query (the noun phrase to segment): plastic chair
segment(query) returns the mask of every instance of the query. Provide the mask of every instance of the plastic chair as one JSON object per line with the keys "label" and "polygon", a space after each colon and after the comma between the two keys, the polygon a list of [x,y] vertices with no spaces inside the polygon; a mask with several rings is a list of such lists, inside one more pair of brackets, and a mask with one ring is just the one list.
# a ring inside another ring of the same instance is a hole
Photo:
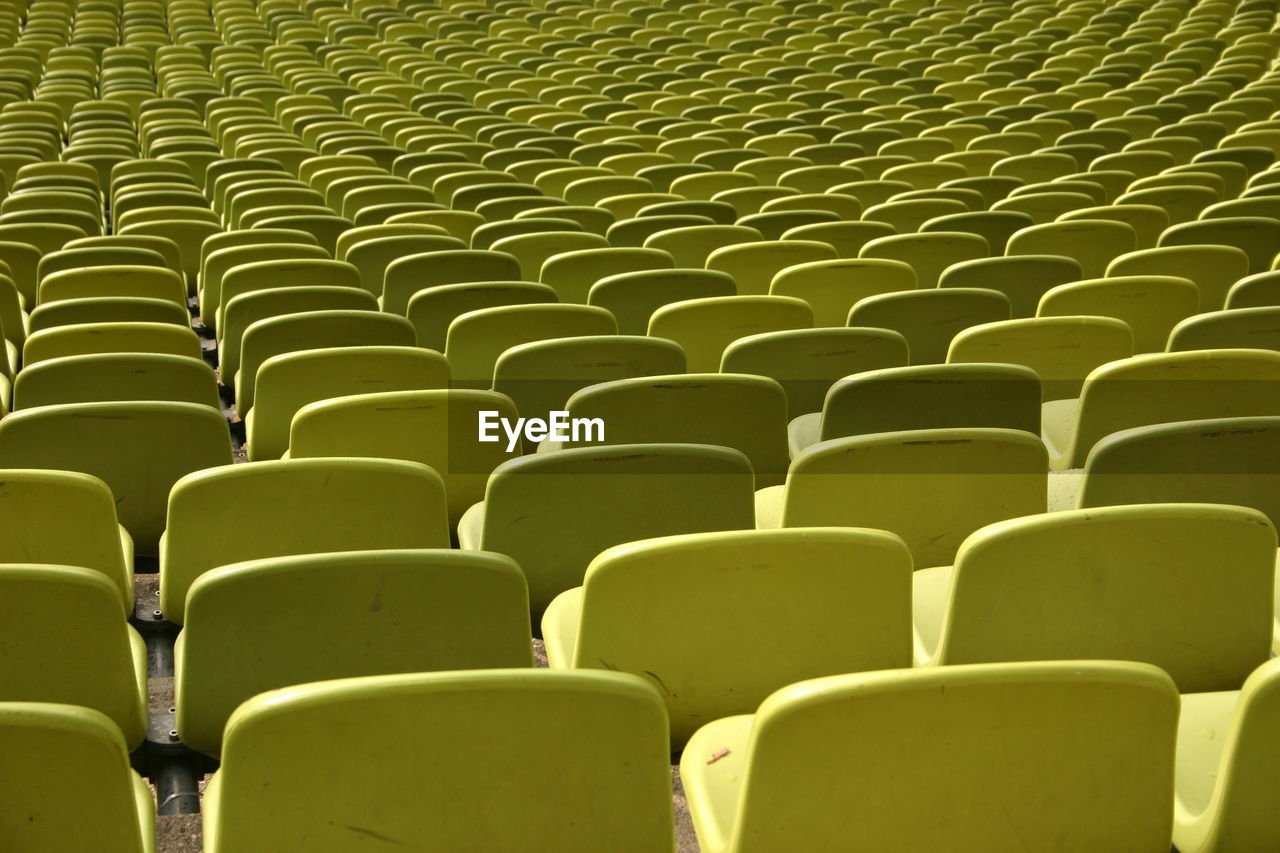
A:
{"label": "plastic chair", "polygon": [[1055,255],[1013,255],[963,261],[952,265],[943,271],[938,280],[938,288],[983,288],[1002,292],[1009,300],[1013,319],[1034,317],[1040,299],[1045,292],[1058,285],[1078,281],[1083,277],[1080,266],[1074,259]]}
{"label": "plastic chair", "polygon": [[300,287],[270,288],[252,291],[235,297],[225,306],[224,322],[219,335],[219,372],[227,380],[233,380],[239,368],[241,348],[245,330],[255,322],[284,315],[314,311],[377,311],[378,305],[374,295],[362,289],[336,286],[308,286]]}
{"label": "plastic chair", "polygon": [[962,331],[952,339],[947,356],[948,364],[975,363],[999,363],[1023,365],[1035,371],[1040,380],[1044,401],[1050,401],[1078,397],[1085,378],[1096,368],[1105,363],[1133,356],[1132,334],[1126,324],[1111,317],[1064,316],[1019,319],[982,324]]}
{"label": "plastic chair", "polygon": [[[555,597],[542,619],[548,659],[553,668],[608,669],[649,677],[661,689],[670,717],[673,744],[682,745],[702,722],[753,711],[773,690],[812,676],[907,666],[906,621],[909,605],[912,559],[900,539],[883,531],[843,529],[797,529],[689,534],[652,539],[608,549],[591,562],[582,585]],[[702,618],[709,608],[721,615],[715,621]]]}
{"label": "plastic chair", "polygon": [[414,345],[414,332],[407,319],[381,312],[358,310],[323,310],[287,314],[256,321],[245,328],[240,349],[240,366],[234,378],[237,411],[242,419],[251,411],[255,398],[258,370],[271,357],[304,350],[338,347],[375,346],[410,347]]}
{"label": "plastic chair", "polygon": [[767,376],[779,382],[788,397],[788,421],[806,413],[820,411],[829,387],[840,378],[865,371],[904,366],[908,363],[908,343],[900,334],[886,329],[840,327],[766,332],[737,339],[726,347],[721,362],[721,372]]}
{"label": "plastic chair", "polygon": [[[1177,693],[1168,676],[1148,664],[1076,661],[978,665],[840,675],[797,683],[772,694],[753,715],[731,717],[705,725],[691,739],[681,759],[681,772],[700,846],[709,853],[779,850],[799,844],[809,849],[955,849],[1002,851],[1045,848],[1061,841],[1074,849],[1095,849],[1119,842],[1126,850],[1164,853],[1170,847]],[[867,802],[869,798],[885,805],[865,813],[833,808],[834,803]]]}
{"label": "plastic chair", "polygon": [[[160,605],[165,617],[180,624],[184,621],[188,589],[203,573],[228,564],[270,557],[380,548],[437,548],[449,546],[444,489],[440,476],[422,464],[398,460],[363,458],[316,458],[229,465],[196,472],[177,481],[168,495],[167,524],[160,554]],[[295,513],[299,496],[305,496],[306,513]]]}
{"label": "plastic chair", "polygon": [[1274,751],[1275,689],[1278,664],[1273,660],[1259,666],[1239,690],[1183,695],[1178,734],[1173,838],[1178,850],[1187,853],[1222,853],[1266,848],[1276,843],[1277,825],[1266,801],[1275,766],[1270,760]]}
{"label": "plastic chair", "polygon": [[864,297],[886,293],[913,290],[916,286],[916,272],[910,265],[901,261],[868,258],[852,259],[822,260],[798,264],[784,268],[774,275],[769,290],[770,295],[795,297],[806,301],[814,310],[814,325],[832,327],[844,326],[852,306]]}
{"label": "plastic chair", "polygon": [[1096,445],[1088,458],[1075,503],[1080,508],[1120,504],[1170,502],[1221,503],[1260,509],[1275,524],[1280,512],[1276,489],[1280,481],[1275,452],[1280,433],[1280,417],[1238,417],[1184,421],[1133,428],[1109,435]]}
{"label": "plastic chair", "polygon": [[[234,296],[247,291],[242,289],[235,295],[223,296],[223,281],[227,274],[236,267],[262,261],[330,260],[328,252],[318,246],[284,242],[263,242],[263,243],[228,246],[210,251],[204,259],[200,276],[199,307],[202,321],[216,331],[220,330],[219,322],[223,306]],[[345,276],[319,285],[309,282],[313,286],[351,286],[352,275]],[[302,270],[285,264],[287,279],[300,272],[305,276],[311,269]],[[209,238],[209,244],[222,237],[231,235],[219,235]]]}
{"label": "plastic chair", "polygon": [[47,274],[40,281],[37,292],[37,303],[41,304],[65,299],[118,296],[167,299],[184,306],[186,299],[185,286],[180,277],[172,271],[158,266],[111,265],[75,268]]}
{"label": "plastic chair", "polygon": [[68,356],[42,360],[23,369],[14,385],[14,410],[69,403],[116,401],[142,401],[149,400],[198,403],[221,410],[214,371],[204,362],[190,357],[156,353],[123,352]]}
{"label": "plastic chair", "polygon": [[1246,276],[1240,279],[1229,288],[1225,304],[1226,309],[1234,309],[1280,305],[1280,273],[1273,271]]}
{"label": "plastic chair", "polygon": [[1192,316],[1182,321],[1171,331],[1168,346],[1169,352],[1195,350],[1233,348],[1263,349],[1280,350],[1280,307],[1269,306],[1208,312]]}
{"label": "plastic chair", "polygon": [[676,268],[700,269],[704,267],[709,256],[717,249],[736,244],[762,241],[764,235],[756,229],[737,225],[718,225],[700,225],[674,228],[652,234],[644,240],[643,247],[667,251],[672,257]]}
{"label": "plastic chair", "polygon": [[1194,282],[1183,277],[1142,275],[1083,280],[1053,287],[1041,298],[1037,313],[1038,317],[1091,315],[1117,318],[1126,323],[1132,331],[1135,354],[1164,351],[1170,331],[1177,323],[1198,312],[1200,304],[1200,293]]}
{"label": "plastic chair", "polygon": [[437,251],[451,251],[466,250],[466,242],[454,237],[440,234],[417,234],[382,237],[360,241],[350,246],[342,259],[356,267],[364,288],[377,296],[383,295],[385,274],[389,265],[404,257]]}
{"label": "plastic chair", "polygon": [[[224,740],[221,768],[211,781],[204,800],[204,834],[210,853],[257,853],[285,848],[303,834],[317,849],[343,849],[353,837],[425,839],[424,849],[443,852],[474,841],[490,849],[545,848],[670,852],[674,847],[666,714],[656,690],[638,677],[617,673],[496,670],[363,677],[288,688],[258,696],[232,714]],[[543,796],[529,797],[550,771],[567,763],[585,770],[562,779]],[[351,725],[354,734],[320,753],[313,748],[313,738]],[[330,785],[325,767],[341,767],[350,785]],[[393,779],[386,774],[386,761],[408,759],[406,771]],[[394,741],[395,760],[378,748]],[[616,760],[602,764],[595,760],[604,751]],[[382,720],[376,729],[363,725],[370,719]]]}
{"label": "plastic chair", "polygon": [[786,396],[780,384],[765,377],[726,374],[696,373],[614,380],[586,387],[569,398],[566,408],[570,419],[595,419],[604,425],[600,438],[566,441],[554,446],[580,446],[584,443],[632,444],[673,443],[717,445],[739,450],[751,461],[758,487],[780,484],[786,475]]}
{"label": "plastic chair", "polygon": [[1249,258],[1249,272],[1255,274],[1269,270],[1276,253],[1276,246],[1280,244],[1280,221],[1263,217],[1229,217],[1189,222],[1171,226],[1160,236],[1159,247],[1207,244],[1219,244],[1233,246],[1245,252]]}
{"label": "plastic chair", "polygon": [[711,252],[705,261],[706,269],[724,272],[733,277],[739,295],[762,295],[770,293],[770,284],[776,274],[796,265],[832,260],[836,258],[835,250],[827,244],[811,241],[774,241],[750,242],[722,247]]}
{"label": "plastic chair", "polygon": [[28,337],[23,347],[23,362],[27,367],[49,359],[100,353],[151,353],[175,355],[197,361],[203,357],[199,336],[188,326],[180,326],[169,323],[142,322],[136,323],[116,322],[112,323],[83,323],[59,326],[34,332]]}
{"label": "plastic chair", "polygon": [[439,389],[449,386],[449,364],[439,352],[408,346],[339,346],[284,353],[265,359],[258,368],[255,381],[254,406],[245,416],[247,456],[250,461],[278,459],[289,449],[290,425],[295,414],[306,405],[322,400],[354,394]]}
{"label": "plastic chair", "polygon": [[[148,785],[131,769],[128,747],[114,721],[96,710],[69,704],[21,701],[0,703],[0,751],[5,757],[2,767],[10,778],[31,780],[39,784],[6,784],[5,793],[7,808],[29,817],[6,828],[6,842],[16,849],[55,850],[93,849],[121,853],[154,853],[154,802]],[[71,809],[77,819],[65,820],[66,809]],[[55,791],[56,803],[49,797]]]}
{"label": "plastic chair", "polygon": [[445,353],[452,371],[454,387],[491,388],[496,363],[504,352],[514,346],[540,340],[580,336],[616,334],[616,322],[608,311],[594,306],[551,304],[523,304],[472,310],[458,317],[450,324],[446,341]]}
{"label": "plastic chair", "polygon": [[226,271],[222,278],[217,305],[217,320],[220,330],[225,319],[226,309],[232,300],[241,295],[270,289],[314,287],[345,287],[363,290],[358,270],[351,264],[315,255],[307,256],[287,250],[288,256],[274,260],[259,260],[237,264]]}
{"label": "plastic chair", "polygon": [[936,288],[941,275],[948,267],[961,262],[987,257],[990,253],[986,240],[975,234],[960,232],[933,232],[929,233],[898,235],[875,239],[865,244],[859,252],[859,258],[878,258],[902,261],[910,265],[916,271],[917,287],[923,290]]}
{"label": "plastic chair", "polygon": [[[0,695],[6,703],[15,701],[75,705],[91,709],[108,717],[131,748],[141,745],[147,729],[146,690],[146,646],[140,635],[121,618],[123,609],[119,586],[96,569],[22,562],[5,564],[0,570],[0,614],[6,653],[0,665],[3,682]],[[56,602],[60,614],[77,627],[74,632],[59,631],[43,611],[42,603]]]}
{"label": "plastic chair", "polygon": [[331,398],[303,406],[296,412],[290,425],[289,457],[294,459],[331,456],[372,457],[407,460],[428,465],[444,479],[450,523],[453,527],[466,509],[483,498],[488,474],[499,464],[519,453],[507,450],[505,441],[487,443],[478,441],[477,426],[481,412],[491,412],[514,423],[518,416],[514,404],[504,395],[488,391],[456,390],[396,391]]}
{"label": "plastic chair", "polygon": [[886,223],[869,221],[843,221],[839,222],[826,222],[795,226],[782,233],[782,240],[808,240],[827,243],[833,247],[840,258],[857,258],[862,246],[873,239],[894,235],[894,229]]}
{"label": "plastic chair", "polygon": [[[300,684],[359,676],[528,666],[532,663],[524,576],[511,559],[495,554],[441,550],[380,550],[279,557],[247,561],[203,573],[190,587],[184,625],[175,648],[177,725],[186,746],[214,755],[220,753],[225,722],[241,703],[269,690]],[[317,642],[328,649],[323,656],[314,655]]]}
{"label": "plastic chair", "polygon": [[728,296],[688,299],[660,307],[650,316],[648,336],[672,339],[684,349],[689,372],[713,372],[718,369],[725,349],[734,341],[745,336],[764,332],[811,327],[813,314],[807,303],[797,298],[778,296]]}
{"label": "plastic chair", "polygon": [[509,254],[517,260],[521,272],[519,276],[504,276],[503,279],[518,278],[531,281],[537,280],[544,262],[553,255],[576,250],[608,247],[608,241],[601,235],[569,231],[546,231],[507,237],[492,243],[491,250]]}
{"label": "plastic chair", "polygon": [[791,458],[818,442],[844,437],[911,430],[965,427],[985,427],[1020,430],[1039,435],[1041,396],[1040,382],[1032,369],[1020,365],[990,363],[984,364],[950,364],[897,367],[868,371],[836,381],[828,391],[821,411],[799,416],[788,424],[788,445]]}
{"label": "plastic chair", "polygon": [[7,468],[36,468],[84,472],[102,479],[113,492],[120,523],[129,531],[139,555],[156,555],[164,522],[168,492],[173,483],[191,471],[232,462],[229,428],[220,411],[203,404],[141,401],[135,402],[101,402],[46,406],[18,411],[0,420],[0,466]]}
{"label": "plastic chair", "polygon": [[1150,504],[1058,512],[997,523],[975,533],[960,547],[955,566],[927,569],[915,574],[916,662],[944,665],[1017,660],[1099,659],[1141,661],[1159,666],[1187,693],[1238,688],[1253,669],[1268,659],[1273,627],[1272,603],[1275,568],[1275,529],[1257,510],[1207,504]]}
{"label": "plastic chair", "polygon": [[484,501],[467,510],[457,528],[462,549],[504,552],[518,561],[529,582],[531,612],[536,623],[554,596],[581,583],[587,565],[599,552],[613,545],[648,537],[729,529],[748,529],[753,525],[750,499],[753,477],[749,462],[738,450],[698,445],[655,444],[574,448],[515,459],[498,466],[489,479]]}
{"label": "plastic chair", "polygon": [[684,373],[685,357],[679,346],[670,341],[656,338],[617,335],[613,336],[584,336],[536,341],[512,347],[499,356],[494,367],[493,390],[507,395],[527,417],[538,417],[563,408],[570,397],[583,388],[598,383],[648,376]]}
{"label": "plastic chair", "polygon": [[1061,400],[1045,407],[1044,434],[1054,469],[1083,467],[1090,450],[1104,437],[1126,429],[1149,424],[1212,418],[1280,414],[1280,354],[1270,350],[1230,349],[1140,355],[1100,366],[1086,378],[1079,401]]}
{"label": "plastic chair", "polygon": [[[133,579],[133,544],[127,532],[117,523],[114,500],[110,491],[103,482],[89,475],[64,471],[23,470],[4,470],[4,486],[0,487],[5,519],[0,540],[0,558],[3,562],[77,566],[99,572],[117,589],[125,616],[132,613],[134,596]],[[69,524],[78,532],[76,536],[62,535]]]}
{"label": "plastic chair", "polygon": [[404,257],[390,263],[385,272],[381,299],[382,309],[389,313],[406,315],[411,298],[420,291],[442,285],[476,282],[534,281],[521,278],[520,265],[516,258],[504,252],[472,249],[468,250],[444,250]]}
{"label": "plastic chair", "polygon": [[975,529],[998,520],[1046,511],[1048,456],[1038,437],[1024,432],[1004,429],[954,428],[876,434],[823,442],[806,449],[791,462],[786,485],[759,490],[756,499],[756,520],[759,528],[826,526],[872,527],[898,533],[911,548],[917,568],[950,564],[962,540]]}
{"label": "plastic chair", "polygon": [[929,289],[868,296],[855,303],[848,316],[847,325],[890,329],[903,335],[909,346],[911,364],[940,363],[945,360],[947,349],[956,334],[975,325],[1009,319],[1010,307],[1008,298],[998,291],[978,288]]}
{"label": "plastic chair", "polygon": [[651,316],[659,307],[683,300],[736,295],[736,284],[729,274],[710,270],[692,269],[663,269],[614,274],[599,279],[591,287],[587,296],[587,303],[609,310],[615,317],[620,334],[642,335],[647,332]]}
{"label": "plastic chair", "polygon": [[591,289],[596,282],[607,277],[639,271],[669,269],[674,265],[670,256],[658,250],[639,248],[609,247],[611,248],[583,249],[552,255],[542,265],[538,280],[554,288],[559,302],[585,304]]}
{"label": "plastic chair", "polygon": [[1247,275],[1249,270],[1249,258],[1243,251],[1233,246],[1221,245],[1185,245],[1143,250],[1120,256],[1108,264],[1107,277],[1143,275],[1175,276],[1189,279],[1196,283],[1201,295],[1200,309],[1206,311],[1222,307],[1228,290],[1234,283]]}
{"label": "plastic chair", "polygon": [[1036,225],[1016,232],[1009,240],[1006,251],[1007,255],[1061,255],[1073,258],[1080,264],[1083,277],[1091,279],[1103,276],[1108,265],[1114,258],[1137,249],[1137,235],[1133,227],[1126,223],[1102,219],[1087,219]]}

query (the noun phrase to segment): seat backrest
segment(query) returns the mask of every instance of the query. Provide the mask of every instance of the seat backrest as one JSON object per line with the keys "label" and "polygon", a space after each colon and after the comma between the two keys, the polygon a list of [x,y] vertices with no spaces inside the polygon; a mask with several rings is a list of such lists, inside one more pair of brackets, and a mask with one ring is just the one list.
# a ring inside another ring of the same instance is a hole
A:
{"label": "seat backrest", "polygon": [[675,265],[670,255],[660,250],[623,247],[582,249],[555,254],[543,262],[538,280],[550,286],[556,291],[559,301],[567,303],[586,303],[591,289],[596,282],[609,276],[639,271],[670,269]]}
{"label": "seat backrest", "polygon": [[[35,563],[81,567],[101,572],[117,590],[126,616],[132,614],[133,590],[132,543],[117,523],[114,499],[105,483],[91,475],[67,471],[6,469],[0,475],[0,551],[0,563]],[[74,536],[65,535],[68,529],[76,530]]]}
{"label": "seat backrest", "polygon": [[683,533],[753,527],[752,497],[753,479],[750,463],[738,450],[700,445],[649,444],[583,447],[513,459],[497,467],[489,479],[484,504],[468,512],[459,527],[478,526],[480,548],[514,556],[529,580],[531,613],[536,620],[554,596],[581,583],[587,564],[605,548],[627,541]]}
{"label": "seat backrest", "polygon": [[1269,350],[1235,350],[1227,349],[1141,355],[1099,366],[1085,381],[1066,467],[1082,467],[1091,449],[1105,436],[1133,427],[1169,422],[1257,415],[1280,415],[1280,352]]}
{"label": "seat backrest", "polygon": [[913,234],[901,234],[874,239],[865,244],[859,252],[859,258],[876,258],[901,261],[910,265],[916,272],[917,287],[924,289],[936,289],[941,273],[953,264],[988,257],[990,249],[985,239],[975,234],[955,231]]}
{"label": "seat backrest", "polygon": [[671,255],[677,268],[701,269],[712,252],[724,246],[761,240],[764,236],[756,229],[744,226],[715,224],[679,227],[658,232],[647,237],[643,243],[644,247],[665,250]]}
{"label": "seat backrest", "polygon": [[511,558],[487,553],[423,549],[342,552],[258,559],[205,572],[192,584],[177,662],[178,729],[186,745],[215,756],[220,750],[226,720],[240,703],[268,690],[310,682],[365,675],[531,666],[527,595],[523,574]]}
{"label": "seat backrest", "polygon": [[1182,693],[1237,689],[1253,669],[1268,659],[1271,643],[1276,534],[1269,520],[1258,510],[1210,504],[1147,504],[1064,511],[1000,522],[973,533],[960,548],[934,664],[961,664],[1012,660],[1095,659],[1144,661],[1158,666],[1170,674]]}
{"label": "seat backrest", "polygon": [[236,296],[225,305],[224,317],[218,333],[220,374],[232,381],[239,368],[242,342],[245,330],[259,320],[300,312],[335,310],[376,311],[378,307],[376,297],[367,291],[351,287],[333,286],[271,288],[253,291]]}
{"label": "seat backrest", "polygon": [[[577,597],[578,634],[566,657],[576,668],[604,668],[657,678],[667,704],[674,743],[681,744],[703,722],[752,711],[773,691],[795,681],[820,675],[909,666],[911,556],[900,539],[880,530],[814,529],[733,531],[670,536],[608,549],[590,563],[582,588],[564,595]],[[552,637],[551,610],[544,622],[544,637]],[[702,618],[709,608],[719,614],[714,621]]]}
{"label": "seat backrest", "polygon": [[794,297],[776,296],[727,296],[688,299],[658,307],[650,317],[648,331],[649,336],[668,338],[680,344],[685,351],[689,371],[694,372],[712,372],[719,369],[724,351],[735,340],[752,334],[789,329],[808,328],[813,325],[813,312],[807,303]]}
{"label": "seat backrest", "polygon": [[788,395],[788,418],[820,410],[828,390],[837,379],[864,371],[905,366],[908,360],[906,340],[898,333],[885,329],[840,327],[788,330],[761,333],[737,339],[726,347],[721,362],[721,372],[767,376],[779,382]]}
{"label": "seat backrest", "polygon": [[1106,273],[1108,277],[1139,275],[1175,276],[1189,279],[1196,283],[1201,297],[1199,310],[1208,311],[1221,308],[1231,285],[1249,273],[1249,256],[1236,246],[1211,244],[1207,245],[1181,245],[1141,250],[1119,256],[1108,265]]}
{"label": "seat backrest", "polygon": [[[1062,842],[1072,849],[1101,849],[1117,843],[1128,851],[1165,851],[1171,844],[1173,763],[1179,697],[1168,676],[1151,666],[1110,662],[1048,662],[901,670],[828,677],[786,687],[766,700],[757,712],[745,753],[714,775],[740,774],[746,781],[727,849],[740,853],[787,849],[799,843],[809,849],[949,849],[982,850],[1048,849]],[[693,738],[686,762],[709,761],[718,744]],[[882,805],[871,810],[846,810],[833,804],[873,801]]]}
{"label": "seat backrest", "polygon": [[[212,320],[215,324],[223,313],[222,308],[230,299],[223,297],[222,282],[227,273],[237,266],[262,261],[279,261],[313,259],[318,260],[329,260],[329,253],[317,245],[309,245],[298,242],[279,241],[228,245],[209,252],[203,261],[200,276],[200,307],[202,319],[208,324]],[[220,234],[208,239],[208,244],[230,235]],[[338,284],[350,286],[349,279]],[[250,231],[229,233],[254,233]]]}
{"label": "seat backrest", "polygon": [[449,541],[443,481],[437,473],[421,463],[387,459],[327,457],[230,465],[197,472],[176,482],[168,498],[168,522],[161,550],[161,607],[167,619],[182,623],[189,586],[204,572],[227,564],[268,557],[378,548],[446,548]]}
{"label": "seat backrest", "polygon": [[382,296],[386,269],[394,262],[404,257],[437,251],[459,251],[467,249],[467,244],[458,238],[441,234],[420,234],[382,237],[360,241],[350,246],[342,259],[358,268],[361,283],[365,289],[377,296]]}
{"label": "seat backrest", "polygon": [[306,349],[363,346],[413,347],[415,342],[413,328],[405,318],[387,313],[367,310],[321,310],[287,314],[255,321],[246,328],[241,343],[240,368],[235,379],[237,410],[242,418],[252,409],[258,370],[266,360],[274,356]]}
{"label": "seat backrest", "polygon": [[733,277],[737,285],[737,293],[743,295],[761,295],[771,293],[770,285],[775,275],[790,267],[801,264],[836,260],[836,250],[828,244],[816,241],[786,240],[769,240],[725,246],[712,251],[704,263],[707,269],[725,272]]}
{"label": "seat backrest", "polygon": [[608,336],[585,336],[537,341],[512,347],[499,356],[494,368],[493,390],[508,395],[526,417],[542,417],[551,411],[563,409],[570,397],[585,387],[598,383],[639,377],[684,373],[685,356],[678,345],[669,340],[639,336],[612,335]]}
{"label": "seat backrest", "polygon": [[[140,803],[139,789],[145,787],[130,767],[129,750],[116,725],[102,713],[86,707],[30,701],[0,702],[0,754],[4,755],[4,794],[7,810],[26,819],[6,822],[4,842],[15,850],[69,851],[90,849],[120,853],[141,853],[154,847],[154,822],[150,797]],[[68,810],[75,815],[75,820],[67,820]]]}
{"label": "seat backrest", "polygon": [[1280,417],[1266,416],[1182,421],[1128,429],[1105,437],[1095,445],[1087,460],[1077,504],[1080,508],[1119,504],[1167,502],[1219,503],[1250,507],[1262,511],[1275,524],[1280,523]]}
{"label": "seat backrest", "polygon": [[249,461],[278,459],[288,450],[290,423],[295,413],[305,405],[320,400],[348,395],[392,391],[442,389],[449,386],[449,365],[441,353],[412,346],[356,346],[301,350],[273,356],[261,363],[255,383],[255,404],[247,421],[247,448]]}
{"label": "seat backrest", "polygon": [[675,443],[716,445],[738,449],[751,461],[758,488],[782,483],[787,467],[786,434],[787,403],[784,389],[768,377],[714,373],[692,373],[608,381],[579,390],[568,401],[567,410],[571,419],[597,419],[602,425],[599,437],[587,430],[581,439],[566,442],[567,447],[602,442],[613,444]]}
{"label": "seat backrest", "polygon": [[1195,244],[1221,244],[1238,247],[1249,256],[1249,272],[1253,274],[1268,271],[1276,254],[1276,246],[1280,244],[1280,221],[1265,217],[1242,216],[1202,220],[1174,225],[1164,231],[1159,240],[1159,247]]}
{"label": "seat backrest", "polygon": [[1132,330],[1135,354],[1164,351],[1171,330],[1178,322],[1198,312],[1200,307],[1200,295],[1195,283],[1187,278],[1172,276],[1150,276],[1145,275],[1083,280],[1057,286],[1046,292],[1041,299],[1037,311],[1038,317],[1081,315],[1114,317],[1125,322]]}
{"label": "seat backrest", "polygon": [[881,432],[956,427],[991,427],[1022,430],[1039,436],[1041,393],[1039,380],[1032,369],[1020,365],[987,363],[962,365],[950,364],[894,367],[864,372],[836,381],[828,391],[823,406],[821,440]]}
{"label": "seat backrest", "polygon": [[959,545],[973,531],[991,522],[1046,511],[1048,455],[1039,437],[1015,429],[957,428],[884,433],[828,441],[806,448],[792,460],[785,490],[781,526],[857,526],[888,530],[901,536],[911,549],[919,568],[950,564]]}
{"label": "seat backrest", "polygon": [[650,316],[661,306],[682,300],[736,295],[736,285],[732,277],[725,273],[711,270],[681,268],[618,273],[599,278],[588,292],[587,303],[605,308],[614,314],[621,334],[642,335],[647,332]]}
{"label": "seat backrest", "polygon": [[1240,348],[1280,350],[1280,305],[1251,308],[1240,308],[1202,313],[1182,320],[1171,330],[1168,345],[1169,352],[1203,349]]}
{"label": "seat backrest", "polygon": [[886,328],[899,332],[908,342],[911,365],[934,364],[945,361],[948,348],[955,335],[975,325],[1010,319],[1011,309],[1008,297],[999,291],[980,288],[934,288],[868,296],[858,301],[849,312],[847,326]]}
{"label": "seat backrest", "polygon": [[221,412],[216,376],[212,368],[203,361],[185,356],[160,353],[122,352],[67,356],[45,360],[29,366],[20,373],[14,385],[14,409],[69,403],[148,400],[197,403],[210,406]]}
{"label": "seat backrest", "polygon": [[[221,846],[239,851],[283,849],[304,833],[318,850],[348,849],[354,838],[430,839],[444,850],[475,844],[494,850],[545,848],[672,853],[674,842],[666,716],[656,690],[635,676],[615,673],[500,670],[363,677],[321,683],[263,694],[235,711],[228,725],[216,787],[216,806],[207,816]],[[318,751],[314,743],[338,730],[351,734]],[[558,774],[565,765],[580,768],[582,772]],[[343,784],[333,784],[335,768],[341,768]],[[405,765],[392,775],[388,764]]]}
{"label": "seat backrest", "polygon": [[490,391],[456,389],[417,391],[396,391],[331,398],[301,407],[292,419],[288,452],[293,459],[330,456],[373,457],[408,460],[428,465],[444,479],[450,524],[454,526],[467,508],[482,500],[489,473],[500,463],[521,454],[519,446],[508,452],[506,439],[495,442],[479,442],[478,425],[481,411],[514,422],[519,417],[514,403],[506,396]]}
{"label": "seat backrest", "polygon": [[1280,271],[1270,271],[1243,277],[1230,287],[1224,307],[1231,309],[1272,306],[1280,305]]}
{"label": "seat backrest", "polygon": [[[146,730],[146,681],[145,646],[141,638],[122,618],[120,589],[100,571],[88,568],[19,562],[0,565],[0,632],[6,653],[0,660],[0,700],[61,703],[91,708],[110,717],[131,747],[141,744]],[[49,607],[56,607],[57,619],[50,618]],[[75,631],[62,630],[64,625],[75,625]]]}
{"label": "seat backrest", "polygon": [[504,252],[476,249],[435,251],[407,256],[391,262],[385,269],[382,296],[383,311],[404,315],[412,297],[421,290],[439,285],[478,282],[535,281],[536,277],[522,279],[519,261],[513,256]]}
{"label": "seat backrest", "polygon": [[938,287],[984,288],[998,290],[1010,299],[1012,319],[1034,317],[1041,296],[1054,286],[1080,280],[1082,275],[1079,263],[1072,258],[1055,255],[1013,255],[963,261],[948,267],[939,277]]}
{"label": "seat backrest", "polygon": [[186,284],[177,273],[162,266],[146,266],[134,264],[78,267],[50,273],[41,278],[37,293],[37,303],[45,303],[74,298],[113,296],[128,296],[169,299],[180,304],[186,304]]}
{"label": "seat backrest", "polygon": [[445,352],[452,370],[455,387],[489,388],[492,384],[495,364],[505,351],[517,345],[548,339],[596,335],[611,335],[617,332],[616,322],[608,310],[595,306],[551,303],[512,305],[473,310],[459,316],[450,324],[446,340]]}
{"label": "seat backrest", "polygon": [[550,286],[531,282],[507,281],[480,281],[426,286],[410,296],[406,309],[407,317],[414,328],[418,345],[443,352],[446,346],[448,329],[453,320],[469,311],[506,305],[548,303],[557,301],[556,293]]}
{"label": "seat backrest", "polygon": [[516,258],[520,268],[520,276],[504,276],[503,278],[520,278],[531,281],[537,280],[544,262],[554,255],[576,250],[610,247],[604,236],[578,231],[540,231],[535,233],[521,234],[503,238],[492,244],[491,250],[507,253]]}
{"label": "seat backrest", "polygon": [[0,467],[53,469],[88,473],[104,481],[113,493],[119,520],[132,536],[139,555],[156,555],[162,531],[170,487],[181,477],[195,470],[232,463],[232,452],[228,426],[221,412],[206,404],[136,401],[82,403],[40,407],[14,412],[0,421]]}
{"label": "seat backrest", "polygon": [[1006,251],[1008,255],[1053,254],[1071,257],[1081,265],[1083,277],[1094,278],[1104,275],[1107,266],[1114,258],[1137,249],[1137,234],[1133,227],[1126,223],[1101,218],[1039,224],[1019,230],[1010,237]]}
{"label": "seat backrest", "polygon": [[194,362],[201,360],[202,355],[200,338],[190,327],[164,322],[88,322],[56,326],[31,333],[24,344],[22,352],[24,365],[33,366],[44,361],[66,357],[105,353],[151,353],[172,355],[186,358]]}
{"label": "seat backrest", "polygon": [[1022,365],[1033,369],[1039,377],[1045,401],[1078,397],[1085,378],[1097,367],[1108,362],[1133,356],[1132,333],[1123,321],[1108,317],[1084,316],[1065,316],[1014,319],[983,324],[963,330],[952,339],[947,356],[948,363],[1001,363]]}
{"label": "seat backrest", "polygon": [[845,326],[851,307],[863,297],[916,289],[916,272],[910,265],[902,261],[873,258],[843,258],[800,263],[780,270],[773,277],[767,292],[773,295],[797,297],[805,301],[813,308],[815,325],[830,327]]}

